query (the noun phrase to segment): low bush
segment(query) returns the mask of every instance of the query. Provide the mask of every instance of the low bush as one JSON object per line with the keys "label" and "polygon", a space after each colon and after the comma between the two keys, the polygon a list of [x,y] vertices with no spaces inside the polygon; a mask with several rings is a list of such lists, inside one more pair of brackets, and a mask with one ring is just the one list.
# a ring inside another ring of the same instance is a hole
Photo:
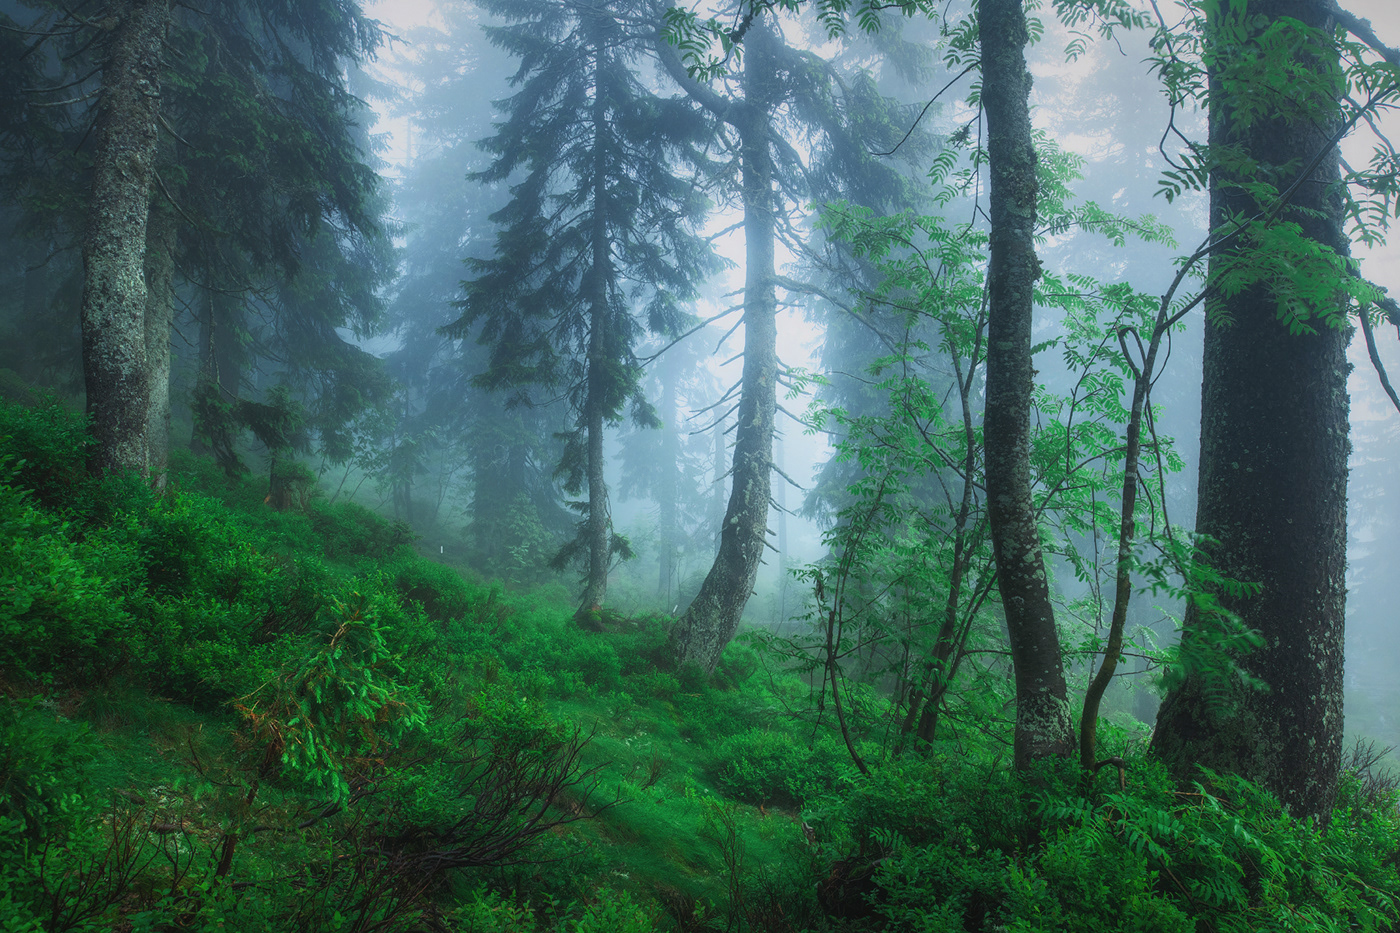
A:
{"label": "low bush", "polygon": [[[841,861],[865,864],[873,882],[862,898],[895,931],[1004,929],[1025,933],[1120,931],[1127,933],[1185,933],[1199,929],[1325,931],[1336,929],[1389,929],[1400,917],[1400,884],[1393,858],[1400,845],[1400,817],[1392,810],[1364,815],[1340,808],[1327,832],[1288,816],[1274,798],[1242,779],[1206,773],[1192,791],[1179,791],[1156,761],[1137,757],[1129,761],[1129,787],[1085,796],[1074,765],[1049,761],[1026,775],[947,760],[886,765],[853,791],[841,812],[849,836],[834,851],[860,852]],[[840,826],[818,828],[839,840]]]}
{"label": "low bush", "polygon": [[345,560],[356,558],[365,558],[380,561],[390,558],[402,546],[409,544],[415,536],[410,527],[402,522],[387,520],[357,503],[347,502],[329,505],[314,501],[309,510],[310,526],[323,546],[326,558]]}
{"label": "low bush", "polygon": [[91,445],[84,418],[70,411],[53,399],[35,408],[0,402],[0,450],[11,458],[13,471],[9,479],[16,487],[31,491],[36,502],[48,509],[69,510],[80,491],[94,482],[87,474],[85,460]]}
{"label": "low bush", "polygon": [[141,581],[132,553],[122,547],[119,537],[98,529],[84,533],[38,509],[27,494],[0,478],[0,596],[0,667],[28,678],[86,680],[105,678],[129,660],[129,640],[134,621],[126,603]]}
{"label": "low bush", "polygon": [[798,806],[834,791],[847,779],[853,770],[848,764],[845,750],[832,739],[821,733],[812,744],[804,744],[785,731],[754,729],[721,740],[715,749],[713,771],[717,787],[730,796],[754,803],[771,803],[783,806]]}
{"label": "low bush", "polygon": [[438,623],[459,622],[473,616],[478,603],[483,601],[476,588],[467,583],[459,573],[451,568],[412,556],[404,556],[387,567],[384,572],[403,599],[418,604],[428,618]]}
{"label": "low bush", "polygon": [[86,768],[97,746],[86,726],[61,719],[36,700],[5,700],[0,700],[0,828],[0,864],[46,842],[62,844],[92,810],[78,790],[84,782]]}

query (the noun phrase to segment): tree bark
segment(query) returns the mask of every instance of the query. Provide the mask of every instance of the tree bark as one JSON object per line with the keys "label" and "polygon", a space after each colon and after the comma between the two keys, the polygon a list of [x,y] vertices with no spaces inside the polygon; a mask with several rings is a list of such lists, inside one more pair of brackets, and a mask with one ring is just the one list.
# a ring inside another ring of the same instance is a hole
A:
{"label": "tree bark", "polygon": [[[746,258],[743,319],[745,334],[741,391],[734,445],[731,493],[721,529],[718,554],[700,590],[672,632],[672,649],[678,662],[713,671],[725,647],[737,631],[743,610],[751,595],[766,542],[770,494],[778,361],[776,349],[775,226],[776,199],[770,141],[771,110],[777,89],[771,44],[779,40],[768,28],[756,26],[748,34],[745,47],[742,102],[725,102],[699,89],[672,66],[667,68],[694,96],[737,129],[740,141]],[[663,62],[675,58],[674,50],[662,49]]]}
{"label": "tree bark", "polygon": [[982,55],[982,104],[986,115],[989,171],[990,256],[988,270],[989,314],[984,432],[989,523],[1015,673],[1017,708],[1014,741],[1014,766],[1022,768],[1038,758],[1069,755],[1072,750],[1072,730],[1061,652],[1035,517],[1030,475],[1030,401],[1033,384],[1032,353],[1033,284],[1040,270],[1034,244],[1037,203],[1036,156],[1032,142],[1028,100],[1031,81],[1023,53],[1029,37],[1021,0],[981,0],[977,13]]}
{"label": "tree bark", "polygon": [[163,43],[171,17],[170,0],[128,0],[114,5],[103,71],[103,83],[95,128],[94,181],[82,253],[85,273],[81,312],[87,408],[96,442],[88,467],[96,472],[147,469],[150,380],[145,325],[147,294],[144,271],[147,219],[157,135]]}
{"label": "tree bark", "polygon": [[148,468],[153,480],[163,487],[170,452],[170,422],[171,418],[170,387],[171,358],[170,341],[174,317],[174,252],[176,244],[177,227],[175,214],[168,205],[153,206],[148,223],[145,268],[147,299],[145,337],[150,385],[148,416]]}
{"label": "tree bark", "polygon": [[616,341],[609,339],[612,327],[609,286],[613,278],[607,210],[607,162],[605,152],[608,130],[607,97],[603,86],[605,49],[601,37],[595,47],[595,71],[592,122],[593,141],[592,218],[591,242],[592,264],[585,282],[586,299],[589,304],[589,343],[587,353],[587,389],[582,416],[586,433],[588,504],[585,535],[588,569],[578,617],[594,617],[601,610],[606,596],[610,555],[611,529],[608,497],[604,474],[603,426],[610,386],[610,368],[619,364],[614,354]]}
{"label": "tree bark", "polygon": [[725,418],[721,416],[717,418],[712,430],[712,460],[714,479],[713,494],[710,503],[710,526],[713,530],[713,542],[717,549],[723,527],[727,501],[726,490],[726,476],[727,452]]}
{"label": "tree bark", "polygon": [[[1268,685],[1266,693],[1235,685],[1224,698],[1194,671],[1166,696],[1158,716],[1152,747],[1180,779],[1192,779],[1197,765],[1243,775],[1274,791],[1296,816],[1328,817],[1334,800],[1342,750],[1348,410],[1346,349],[1351,331],[1320,318],[1343,308],[1315,308],[1310,333],[1289,333],[1270,283],[1262,282],[1237,295],[1209,294],[1204,356],[1197,531],[1219,542],[1207,551],[1215,569],[1232,579],[1262,584],[1259,595],[1238,599],[1222,593],[1221,603],[1264,637],[1264,647],[1241,658],[1242,667]],[[1325,102],[1333,120],[1300,119],[1282,104],[1272,119],[1239,120],[1217,74],[1211,74],[1210,145],[1237,145],[1261,163],[1259,173],[1287,189],[1300,169],[1328,149],[1340,119],[1335,101]],[[1345,255],[1337,154],[1325,156],[1278,219],[1300,225],[1306,236]],[[1251,36],[1286,16],[1329,34],[1332,27],[1325,3],[1316,0],[1250,0]],[[1260,206],[1231,183],[1240,180],[1218,172],[1211,177],[1212,227],[1218,230],[1232,215],[1256,213]],[[1321,70],[1337,67],[1336,51],[1319,35],[1316,46],[1297,57]],[[1211,618],[1191,604],[1186,615],[1183,639],[1206,637]]]}

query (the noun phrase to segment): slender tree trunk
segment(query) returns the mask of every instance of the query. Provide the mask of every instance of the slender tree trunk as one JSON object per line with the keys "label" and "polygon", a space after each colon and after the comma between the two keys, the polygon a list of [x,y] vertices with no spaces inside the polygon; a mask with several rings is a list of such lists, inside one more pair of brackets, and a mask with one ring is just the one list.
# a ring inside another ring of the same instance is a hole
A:
{"label": "slender tree trunk", "polygon": [[150,395],[148,421],[148,467],[153,480],[163,487],[169,458],[171,409],[170,396],[171,351],[170,341],[174,317],[174,254],[177,230],[175,213],[168,205],[153,206],[148,223],[145,271],[147,287],[147,305],[145,323],[145,338],[150,378]]}
{"label": "slender tree trunk", "polygon": [[610,555],[611,531],[608,497],[604,474],[603,423],[609,385],[609,369],[619,363],[613,355],[616,342],[611,339],[612,327],[609,287],[612,280],[612,263],[607,211],[607,167],[605,149],[609,132],[607,102],[603,81],[603,44],[596,45],[593,114],[592,264],[585,286],[590,307],[587,390],[582,417],[585,422],[587,453],[588,513],[585,533],[588,569],[578,617],[595,616],[603,605],[606,595]]}
{"label": "slender tree trunk", "polygon": [[677,390],[678,374],[675,367],[667,366],[661,370],[663,431],[662,442],[662,472],[656,488],[659,512],[659,569],[658,593],[667,607],[671,606],[677,583],[677,555],[679,532],[679,476],[681,468],[679,443]]}
{"label": "slender tree trunk", "polygon": [[672,644],[678,662],[713,671],[724,648],[737,631],[743,609],[751,595],[765,547],[771,486],[772,450],[776,404],[775,197],[769,139],[770,112],[766,103],[774,93],[769,44],[778,40],[765,28],[754,28],[746,41],[743,82],[745,98],[730,121],[739,131],[746,252],[746,272],[743,316],[745,336],[741,393],[734,447],[731,494],[721,530],[719,551],[701,589],[673,631]]}
{"label": "slender tree trunk", "polygon": [[785,477],[787,470],[783,439],[781,433],[776,433],[774,444],[774,456],[779,473],[772,500],[777,514],[776,520],[777,558],[779,577],[778,623],[783,624],[787,622],[786,601],[788,587],[787,562],[789,554],[786,495],[787,481]]}
{"label": "slender tree trunk", "polygon": [[163,43],[171,16],[170,0],[129,0],[114,5],[103,70],[103,84],[95,129],[94,181],[83,248],[85,278],[81,311],[87,408],[96,442],[88,467],[98,472],[147,469],[150,374],[148,367],[145,325],[147,293],[143,265],[160,102],[159,93]]}
{"label": "slender tree trunk", "polygon": [[1022,0],[981,0],[977,13],[982,55],[982,103],[986,114],[990,180],[989,318],[984,436],[989,520],[1016,681],[1017,712],[1014,739],[1014,763],[1020,769],[1036,759],[1072,752],[1072,730],[1061,651],[1035,517],[1029,464],[1033,284],[1040,271],[1034,243],[1037,202],[1036,157],[1032,142],[1028,103],[1031,79],[1023,56],[1028,34]]}
{"label": "slender tree trunk", "polygon": [[604,477],[603,422],[601,413],[596,407],[587,412],[587,438],[589,511],[587,521],[588,573],[579,613],[596,613],[604,604],[608,580],[611,528],[607,490]]}
{"label": "slender tree trunk", "polygon": [[711,502],[711,511],[710,524],[713,529],[714,544],[717,550],[724,523],[725,508],[728,498],[726,494],[726,470],[727,458],[725,418],[717,418],[713,427],[712,448],[712,459],[714,479],[714,487]]}
{"label": "slender tree trunk", "polygon": [[[1193,778],[1196,764],[1240,774],[1274,790],[1295,815],[1327,818],[1334,800],[1342,748],[1348,410],[1346,348],[1351,332],[1314,318],[1311,333],[1290,334],[1266,282],[1238,294],[1210,296],[1205,343],[1197,530],[1220,542],[1208,551],[1215,568],[1230,578],[1262,584],[1260,595],[1250,598],[1221,597],[1223,605],[1264,636],[1265,646],[1241,659],[1244,668],[1267,684],[1267,693],[1236,688],[1228,698],[1210,694],[1205,679],[1192,671],[1165,699],[1159,713],[1152,747],[1181,779]],[[1315,114],[1303,120],[1288,112],[1247,122],[1238,118],[1216,74],[1212,74],[1211,145],[1240,145],[1282,189],[1327,146],[1338,125],[1315,117],[1318,101],[1303,102]],[[1345,254],[1337,155],[1329,152],[1280,219],[1300,226],[1306,236]],[[1285,16],[1326,32],[1333,28],[1322,0],[1250,0],[1255,33]],[[1222,172],[1211,178],[1212,226],[1218,229],[1231,215],[1255,213],[1259,207]],[[1320,70],[1336,68],[1336,52],[1322,42],[1294,57]],[[1183,638],[1205,638],[1213,620],[1190,605]],[[1339,307],[1313,309],[1319,316],[1343,311]]]}

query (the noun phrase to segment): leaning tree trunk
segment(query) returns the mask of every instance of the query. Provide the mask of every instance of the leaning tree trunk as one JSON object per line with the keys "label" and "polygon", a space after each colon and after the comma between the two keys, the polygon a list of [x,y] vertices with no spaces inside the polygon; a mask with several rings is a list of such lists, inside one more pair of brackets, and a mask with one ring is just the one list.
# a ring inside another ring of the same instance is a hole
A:
{"label": "leaning tree trunk", "polygon": [[148,223],[145,265],[147,300],[145,323],[145,339],[150,377],[150,389],[147,428],[148,432],[148,468],[154,481],[163,486],[169,457],[171,408],[170,397],[171,352],[170,344],[174,315],[174,257],[177,229],[174,211],[165,205],[152,207]]}
{"label": "leaning tree trunk", "polygon": [[[1225,607],[1263,635],[1264,647],[1241,658],[1242,666],[1266,685],[1266,691],[1246,690],[1233,680],[1226,696],[1220,693],[1221,677],[1193,671],[1163,700],[1152,746],[1180,779],[1191,779],[1198,764],[1248,777],[1275,792],[1296,816],[1328,817],[1334,799],[1342,749],[1348,411],[1346,348],[1350,329],[1333,325],[1342,307],[1314,308],[1310,333],[1290,334],[1267,281],[1236,295],[1211,295],[1205,340],[1197,530],[1219,542],[1207,550],[1214,568],[1232,579],[1262,584],[1254,598],[1220,597]],[[1302,102],[1309,114],[1288,113],[1289,103],[1279,100],[1272,119],[1259,118],[1257,101],[1251,103],[1252,122],[1240,120],[1218,74],[1211,75],[1211,145],[1238,145],[1283,189],[1321,153],[1326,155],[1280,217],[1326,247],[1345,254],[1337,153],[1330,149],[1338,118],[1335,99],[1320,103],[1332,120],[1317,119],[1318,100]],[[1286,16],[1323,31],[1312,50],[1294,58],[1317,70],[1336,69],[1336,54],[1324,37],[1333,28],[1322,0],[1250,0],[1247,13],[1256,19],[1255,33]],[[1232,182],[1245,181],[1219,173],[1211,178],[1212,227],[1218,230],[1232,216],[1255,214],[1261,207]],[[1209,639],[1214,619],[1189,605],[1183,639]]]}
{"label": "leaning tree trunk", "polygon": [[977,14],[982,56],[982,100],[988,131],[990,250],[988,271],[989,311],[984,428],[988,515],[1015,676],[1017,705],[1013,760],[1018,769],[1037,759],[1072,752],[1072,729],[1061,653],[1035,516],[1030,474],[1030,403],[1033,384],[1032,353],[1033,283],[1040,273],[1034,243],[1037,202],[1036,155],[1032,143],[1028,101],[1031,80],[1023,53],[1029,37],[1021,0],[981,0]]}
{"label": "leaning tree trunk", "polygon": [[744,63],[745,100],[732,120],[740,135],[746,262],[743,321],[745,330],[743,370],[733,457],[731,494],[722,525],[718,555],[699,592],[673,631],[672,642],[677,661],[712,671],[738,628],[740,618],[753,589],[766,542],[770,495],[777,378],[775,262],[775,198],[769,138],[769,115],[764,103],[774,86],[767,43],[773,40],[764,29],[750,32]]}
{"label": "leaning tree trunk", "polygon": [[94,181],[82,251],[85,275],[81,311],[87,408],[96,442],[88,465],[95,471],[146,470],[150,387],[145,326],[147,292],[144,274],[147,220],[156,146],[162,47],[171,17],[170,0],[128,0],[114,5],[103,70],[102,89],[95,129]]}

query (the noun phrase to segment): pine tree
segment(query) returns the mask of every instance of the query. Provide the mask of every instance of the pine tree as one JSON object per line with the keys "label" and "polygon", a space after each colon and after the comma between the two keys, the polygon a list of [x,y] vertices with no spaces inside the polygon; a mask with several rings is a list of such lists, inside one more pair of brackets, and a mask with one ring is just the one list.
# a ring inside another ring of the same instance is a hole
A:
{"label": "pine tree", "polygon": [[[890,149],[899,138],[888,121],[877,118],[893,112],[865,77],[846,83],[830,63],[786,44],[769,16],[759,12],[747,23],[742,69],[736,90],[717,88],[690,75],[677,52],[657,35],[658,53],[670,76],[737,138],[737,170],[746,250],[743,310],[744,354],[732,463],[732,489],[723,522],[719,550],[704,583],[672,634],[672,648],[678,660],[712,671],[737,629],[767,545],[767,526],[772,486],[772,456],[780,365],[777,354],[777,291],[776,246],[779,240],[800,253],[805,245],[792,235],[798,229],[789,207],[843,198],[865,205],[883,207],[905,200],[900,172],[872,153]],[[803,135],[812,155],[805,164],[787,134]]]}
{"label": "pine tree", "polygon": [[705,124],[684,102],[657,97],[638,76],[647,36],[628,21],[638,8],[620,2],[608,8],[579,0],[485,0],[484,7],[509,23],[486,28],[489,40],[521,60],[497,135],[482,143],[496,160],[476,177],[486,184],[520,178],[511,188],[512,200],[492,217],[500,226],[494,257],[469,263],[476,274],[468,284],[462,315],[446,332],[465,337],[479,320],[481,341],[493,348],[490,363],[478,384],[511,392],[513,401],[529,402],[531,386],[563,393],[576,417],[558,471],[568,492],[589,491],[578,536],[555,557],[561,567],[580,556],[587,565],[579,616],[595,615],[605,599],[609,562],[628,547],[612,530],[603,468],[603,426],[619,422],[629,405],[635,421],[652,424],[656,417],[639,391],[640,368],[632,350],[642,328],[671,333],[679,324],[682,304],[695,294],[695,282],[716,267],[710,250],[694,230],[709,206],[700,189],[678,173],[682,163],[703,161],[698,145],[705,139]]}
{"label": "pine tree", "polygon": [[[328,352],[343,362],[363,364],[335,334],[335,328],[367,324],[377,309],[376,289],[390,267],[387,232],[377,221],[384,206],[361,129],[366,110],[347,90],[347,68],[373,52],[381,37],[353,0],[217,0],[201,9],[120,1],[79,13],[45,2],[19,4],[25,15],[23,61],[45,62],[37,81],[14,70],[0,73],[9,92],[65,119],[75,159],[53,144],[47,122],[30,120],[28,147],[45,146],[56,156],[30,162],[22,199],[28,225],[52,240],[55,254],[75,239],[84,242],[83,357],[99,467],[161,471],[168,442],[170,331],[177,299],[223,312],[201,320],[205,346],[226,335],[212,327],[217,318],[237,323],[256,294],[264,312],[296,314],[292,276],[313,265],[345,287],[379,276],[363,289],[337,288],[344,301],[301,302],[301,313],[322,318],[310,343],[304,326],[281,348],[253,347],[275,367],[296,368],[298,351]],[[203,358],[237,361],[239,337]],[[116,83],[128,78],[141,84],[128,108]],[[90,72],[104,75],[96,109]],[[237,374],[225,374],[223,382],[236,397]],[[228,299],[200,301],[198,290]],[[63,288],[62,276],[49,276],[51,288]],[[59,55],[33,54],[52,47]]]}
{"label": "pine tree", "polygon": [[81,312],[87,409],[96,441],[89,466],[96,472],[147,470],[151,383],[147,352],[145,258],[147,220],[153,177],[165,42],[171,19],[171,0],[134,0],[113,4],[108,12],[112,20],[101,41],[102,85],[95,122],[92,191],[83,243],[84,285]]}

